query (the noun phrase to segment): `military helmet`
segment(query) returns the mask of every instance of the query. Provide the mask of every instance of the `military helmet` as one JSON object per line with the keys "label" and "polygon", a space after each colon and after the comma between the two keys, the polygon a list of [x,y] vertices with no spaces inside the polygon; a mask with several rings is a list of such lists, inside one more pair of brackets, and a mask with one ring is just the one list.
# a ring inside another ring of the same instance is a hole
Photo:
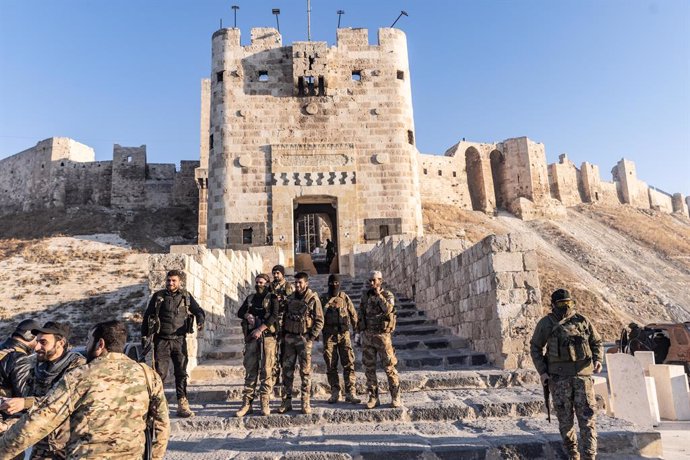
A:
{"label": "military helmet", "polygon": [[558,302],[565,301],[571,301],[573,300],[571,296],[569,291],[565,289],[557,289],[552,293],[551,298],[551,303],[554,304]]}

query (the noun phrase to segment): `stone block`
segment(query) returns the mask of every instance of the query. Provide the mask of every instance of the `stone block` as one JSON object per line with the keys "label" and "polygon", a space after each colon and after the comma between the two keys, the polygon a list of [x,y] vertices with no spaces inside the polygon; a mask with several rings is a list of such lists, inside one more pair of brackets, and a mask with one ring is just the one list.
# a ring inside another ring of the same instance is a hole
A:
{"label": "stone block", "polygon": [[514,253],[502,252],[500,253],[495,253],[490,256],[491,258],[492,270],[495,272],[518,272],[523,271],[523,257],[522,253]]}
{"label": "stone block", "polygon": [[656,393],[658,400],[660,417],[669,420],[690,420],[690,400],[688,392],[688,381],[683,366],[677,365],[652,364],[649,367],[650,376],[654,378],[656,385]]}
{"label": "stone block", "polygon": [[639,361],[631,355],[620,353],[613,354],[607,353],[606,358],[613,412],[616,417],[644,426],[651,426],[656,422],[651,412],[652,403],[648,392],[643,369]]}
{"label": "stone block", "polygon": [[660,417],[659,404],[658,402],[657,391],[654,378],[646,376],[645,379],[647,394],[649,395],[650,411],[654,422],[654,426],[658,426],[661,420]]}
{"label": "stone block", "polygon": [[654,352],[650,351],[635,351],[634,356],[641,364],[644,370],[646,376],[649,376],[649,366],[655,364]]}

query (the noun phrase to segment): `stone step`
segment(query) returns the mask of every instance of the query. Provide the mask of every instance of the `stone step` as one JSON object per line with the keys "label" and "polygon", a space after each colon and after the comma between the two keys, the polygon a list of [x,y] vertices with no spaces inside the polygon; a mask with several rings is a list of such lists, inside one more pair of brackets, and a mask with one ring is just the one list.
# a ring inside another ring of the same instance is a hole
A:
{"label": "stone step", "polygon": [[[367,423],[314,423],[298,425],[280,425],[255,431],[253,421],[257,419],[269,419],[276,416],[265,417],[248,416],[240,420],[249,430],[228,429],[188,432],[174,430],[165,459],[176,460],[188,459],[215,460],[234,458],[243,459],[360,459],[364,460],[405,459],[455,460],[460,459],[497,459],[503,458],[536,460],[566,459],[556,422],[549,424],[543,417],[529,418],[432,421],[397,421],[377,420]],[[599,437],[597,458],[602,460],[648,458],[659,458],[663,455],[659,433],[601,415],[597,421]],[[295,419],[309,416],[278,416]],[[373,410],[372,414],[386,410]]]}
{"label": "stone step", "polygon": [[199,381],[211,381],[222,380],[232,378],[244,378],[244,368],[240,361],[231,364],[226,360],[206,360],[194,368],[190,373],[190,379],[192,382]]}
{"label": "stone step", "polygon": [[[403,392],[416,392],[429,390],[506,388],[521,386],[535,386],[538,382],[538,377],[536,373],[528,370],[508,371],[489,369],[479,370],[421,371],[400,371],[400,384]],[[237,401],[241,400],[244,373],[242,372],[226,373],[227,377],[221,380],[215,379],[206,382],[193,379],[188,388],[188,396],[192,403],[203,404],[214,402]],[[312,393],[315,398],[326,399],[331,392],[325,374],[312,374]],[[360,372],[357,376],[356,390],[359,395],[366,395],[365,378]],[[380,372],[378,376],[382,392],[388,391],[387,381],[384,373]],[[171,385],[166,391],[170,401],[174,403],[174,389]],[[297,376],[295,386],[299,388],[299,380]]]}
{"label": "stone step", "polygon": [[438,326],[432,325],[422,325],[424,326],[405,324],[398,324],[395,331],[393,335],[394,337],[399,336],[415,336],[438,335],[441,333]]}

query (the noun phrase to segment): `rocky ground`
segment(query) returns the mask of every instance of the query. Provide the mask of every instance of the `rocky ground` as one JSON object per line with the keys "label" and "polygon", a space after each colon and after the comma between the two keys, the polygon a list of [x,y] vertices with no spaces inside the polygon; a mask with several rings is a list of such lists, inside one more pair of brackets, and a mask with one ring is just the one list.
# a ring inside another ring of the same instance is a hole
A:
{"label": "rocky ground", "polygon": [[442,206],[430,205],[424,207],[425,232],[429,234],[436,234],[449,238],[465,237],[474,242],[492,233],[524,232],[533,235],[537,243],[540,263],[540,280],[544,305],[549,305],[548,295],[557,287],[567,287],[574,293],[581,311],[595,320],[606,339],[614,341],[622,327],[632,321],[647,323],[654,321],[690,321],[690,315],[690,238],[690,218],[624,206],[608,208],[596,205],[583,205],[569,209],[565,220],[539,220],[524,222],[507,213],[491,216],[482,213],[452,209]]}

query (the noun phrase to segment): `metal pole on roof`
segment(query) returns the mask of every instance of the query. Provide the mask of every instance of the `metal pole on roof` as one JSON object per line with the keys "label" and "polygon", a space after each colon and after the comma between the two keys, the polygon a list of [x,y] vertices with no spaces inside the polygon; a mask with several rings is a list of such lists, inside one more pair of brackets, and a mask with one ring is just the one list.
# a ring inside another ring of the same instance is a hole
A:
{"label": "metal pole on roof", "polygon": [[404,16],[408,16],[408,14],[406,11],[402,10],[401,11],[399,15],[394,22],[390,27],[393,28],[400,18],[404,15]]}
{"label": "metal pole on roof", "polygon": [[311,5],[311,1],[307,0],[307,27],[308,41],[311,41],[311,31],[310,25]]}

